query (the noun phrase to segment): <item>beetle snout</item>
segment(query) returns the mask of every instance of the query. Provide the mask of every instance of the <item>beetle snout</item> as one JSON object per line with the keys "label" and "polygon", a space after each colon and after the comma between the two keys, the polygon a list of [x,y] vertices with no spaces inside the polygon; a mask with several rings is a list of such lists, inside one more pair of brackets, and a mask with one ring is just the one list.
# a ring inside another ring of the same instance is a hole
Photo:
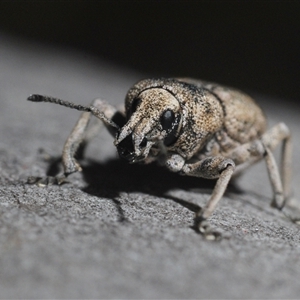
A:
{"label": "beetle snout", "polygon": [[[141,160],[144,157],[138,157],[135,152],[134,146],[134,142],[132,136],[132,134],[130,134],[118,144],[117,145],[117,150],[120,157],[121,158],[131,163]],[[141,143],[140,146],[140,150],[141,150],[146,147],[147,143],[147,140],[148,139],[144,138]]]}
{"label": "beetle snout", "polygon": [[120,158],[130,161],[134,158],[134,149],[133,144],[132,135],[129,135],[117,145],[118,155],[119,153]]}

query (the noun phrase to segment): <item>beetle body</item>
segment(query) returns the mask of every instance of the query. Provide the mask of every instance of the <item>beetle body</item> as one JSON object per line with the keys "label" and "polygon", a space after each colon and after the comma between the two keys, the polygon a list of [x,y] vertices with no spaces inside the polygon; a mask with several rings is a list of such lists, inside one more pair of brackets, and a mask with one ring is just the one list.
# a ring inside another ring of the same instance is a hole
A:
{"label": "beetle body", "polygon": [[[116,142],[116,146],[126,137],[131,134],[137,139],[135,153],[139,152],[138,143],[144,139],[153,140],[155,136],[157,141],[163,140],[167,152],[177,153],[187,160],[195,156],[200,157],[218,155],[230,156],[230,151],[240,145],[251,141],[260,137],[266,131],[266,120],[262,111],[250,97],[236,90],[223,87],[205,82],[188,79],[164,79],[152,80],[147,79],[140,82],[130,89],[125,100],[127,123],[122,129]],[[160,119],[164,112],[173,109],[174,114],[179,114],[176,128],[168,133],[163,130]],[[132,111],[134,105],[134,112],[139,111],[134,115]],[[173,107],[171,107],[168,103],[173,103]],[[140,107],[136,107],[139,101]]]}
{"label": "beetle body", "polygon": [[[134,85],[128,92],[125,99],[125,113],[119,111],[113,106],[101,99],[95,99],[90,107],[75,104],[47,96],[31,95],[28,100],[39,102],[50,102],[85,111],[80,118],[65,144],[62,157],[64,168],[64,175],[56,178],[56,183],[61,183],[71,173],[82,170],[75,158],[75,153],[79,146],[86,138],[89,129],[88,124],[92,114],[103,122],[115,139],[114,143],[121,157],[131,163],[143,162],[148,163],[156,160],[167,167],[170,171],[185,175],[218,180],[207,204],[196,213],[195,223],[197,228],[207,236],[211,236],[211,230],[205,221],[212,213],[223,195],[232,176],[259,160],[265,158],[269,175],[274,194],[272,205],[281,210],[289,193],[291,157],[291,150],[290,131],[284,123],[280,123],[267,131],[266,119],[261,109],[251,97],[235,89],[229,88],[216,84],[188,78],[176,79],[149,79],[143,80]],[[279,172],[272,152],[279,142],[283,142],[283,149],[281,161],[281,175]],[[44,179],[33,179],[32,182],[44,184]]]}

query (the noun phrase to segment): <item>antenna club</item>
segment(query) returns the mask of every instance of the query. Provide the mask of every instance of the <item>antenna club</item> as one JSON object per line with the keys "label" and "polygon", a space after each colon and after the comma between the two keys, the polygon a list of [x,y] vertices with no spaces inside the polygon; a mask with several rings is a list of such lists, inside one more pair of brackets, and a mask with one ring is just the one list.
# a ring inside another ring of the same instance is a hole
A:
{"label": "antenna club", "polygon": [[37,102],[43,102],[45,97],[41,95],[35,94],[31,94],[27,99],[28,101]]}
{"label": "antenna club", "polygon": [[76,109],[80,111],[84,111],[89,112],[92,110],[90,108],[82,105],[78,105],[71,102],[65,101],[60,99],[47,96],[45,96],[37,94],[32,94],[26,99],[33,102],[47,102],[61,105],[69,108]]}

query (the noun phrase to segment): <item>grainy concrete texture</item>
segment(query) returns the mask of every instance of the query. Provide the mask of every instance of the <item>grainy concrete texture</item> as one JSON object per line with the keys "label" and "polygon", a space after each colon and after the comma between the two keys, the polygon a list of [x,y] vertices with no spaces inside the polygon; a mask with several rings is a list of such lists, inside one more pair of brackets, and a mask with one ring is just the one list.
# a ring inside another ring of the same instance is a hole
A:
{"label": "grainy concrete texture", "polygon": [[[194,209],[197,205],[203,205],[209,196],[212,185],[200,179],[179,176],[153,164],[147,166],[129,165],[119,160],[110,136],[103,130],[90,145],[82,162],[84,172],[70,176],[70,184],[42,188],[25,184],[27,176],[42,176],[58,172],[60,155],[64,142],[80,114],[76,111],[50,104],[27,102],[26,97],[33,92],[54,96],[77,103],[88,104],[99,95],[114,104],[122,103],[128,88],[138,80],[146,76],[118,68],[94,57],[87,57],[80,53],[28,44],[1,35],[0,55],[0,298],[300,298],[300,225],[294,224],[281,213],[270,207],[271,190],[264,162],[260,163],[249,170],[228,190],[211,219],[211,223],[224,233],[225,238],[218,242],[207,241],[192,229]],[[294,149],[294,167],[292,207],[287,208],[285,212],[300,216],[299,202],[300,186],[300,138],[299,107],[285,104],[284,99],[269,99],[263,96],[256,96],[257,100],[266,111],[271,125],[284,120],[293,131]]]}

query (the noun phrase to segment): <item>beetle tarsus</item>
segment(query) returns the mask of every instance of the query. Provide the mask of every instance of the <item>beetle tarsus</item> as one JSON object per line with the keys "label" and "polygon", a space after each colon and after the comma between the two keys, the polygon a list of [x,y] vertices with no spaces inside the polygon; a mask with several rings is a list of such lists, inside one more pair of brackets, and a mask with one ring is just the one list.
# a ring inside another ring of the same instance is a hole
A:
{"label": "beetle tarsus", "polygon": [[27,182],[25,183],[35,185],[42,187],[53,185],[61,185],[65,183],[67,183],[67,177],[64,175],[59,175],[57,176],[52,176],[38,177],[32,176],[28,177]]}

